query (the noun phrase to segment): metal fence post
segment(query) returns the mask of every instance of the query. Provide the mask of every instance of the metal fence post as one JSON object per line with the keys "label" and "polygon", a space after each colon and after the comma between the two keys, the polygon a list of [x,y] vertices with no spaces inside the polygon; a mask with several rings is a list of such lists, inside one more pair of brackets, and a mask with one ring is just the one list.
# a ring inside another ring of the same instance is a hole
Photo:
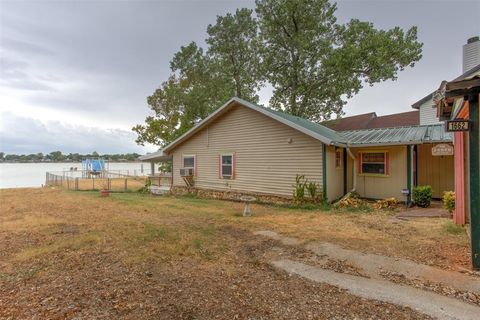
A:
{"label": "metal fence post", "polygon": [[79,178],[75,178],[75,190],[77,190],[78,192],[79,188],[79,182],[78,184]]}

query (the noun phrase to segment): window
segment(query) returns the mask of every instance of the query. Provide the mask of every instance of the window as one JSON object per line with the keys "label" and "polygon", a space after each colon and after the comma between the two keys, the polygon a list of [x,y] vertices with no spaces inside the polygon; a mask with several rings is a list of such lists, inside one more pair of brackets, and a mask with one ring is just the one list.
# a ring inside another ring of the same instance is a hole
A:
{"label": "window", "polygon": [[335,168],[339,169],[340,167],[341,169],[342,161],[342,149],[340,148],[335,148]]}
{"label": "window", "polygon": [[224,178],[228,179],[232,178],[233,174],[233,155],[221,155],[221,176]]}
{"label": "window", "polygon": [[371,174],[388,175],[388,152],[366,152],[361,154],[360,165],[360,174]]}
{"label": "window", "polygon": [[190,168],[194,169],[195,167],[195,156],[191,155],[187,155],[183,156],[183,168]]}

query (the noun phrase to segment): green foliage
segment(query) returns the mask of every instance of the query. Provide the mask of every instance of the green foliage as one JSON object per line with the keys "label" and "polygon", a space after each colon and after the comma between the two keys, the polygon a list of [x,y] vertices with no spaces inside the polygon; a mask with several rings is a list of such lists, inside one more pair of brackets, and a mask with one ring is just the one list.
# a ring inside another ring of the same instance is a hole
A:
{"label": "green foliage", "polygon": [[145,181],[145,185],[137,191],[140,193],[149,193],[150,189],[150,188],[152,185],[152,180],[149,178],[148,177]]}
{"label": "green foliage", "polygon": [[414,188],[413,187],[413,192],[412,194],[414,203],[418,206],[420,207],[424,207],[425,208],[430,206],[431,201],[433,193],[431,186],[427,185],[425,186],[418,186]]}
{"label": "green foliage", "polygon": [[[306,202],[315,203],[322,203],[326,202],[324,198],[322,193],[318,191],[319,187],[318,183],[306,179],[304,175],[297,175],[295,181],[293,196],[294,202],[297,204],[301,204]],[[308,198],[305,196],[308,195]]]}
{"label": "green foliage", "polygon": [[334,14],[337,8],[327,0],[256,0],[256,11],[259,19],[260,35],[265,50],[262,51],[263,69],[268,82],[275,88],[270,102],[270,106],[288,113],[315,121],[320,121],[330,118],[332,114],[341,115],[345,99],[351,97],[359,91],[365,82],[371,85],[376,82],[395,79],[398,71],[413,64],[421,58],[421,43],[417,42],[416,28],[414,27],[405,32],[397,27],[387,31],[375,29],[371,23],[352,20],[344,25],[338,24]]}
{"label": "green foliage", "polygon": [[140,155],[136,153],[118,154],[105,154],[101,155],[95,151],[91,154],[68,153],[68,155],[64,154],[60,151],[55,151],[45,155],[43,153],[29,154],[27,155],[23,154],[19,155],[15,154],[9,154],[5,155],[3,159],[0,159],[0,162],[41,162],[45,161],[58,162],[79,162],[85,158],[100,157],[106,160],[113,161],[135,161]]}
{"label": "green foliage", "polygon": [[318,183],[311,181],[306,180],[305,187],[308,192],[311,201],[318,203],[319,202],[327,202],[322,192],[318,190],[320,189],[320,187]]}
{"label": "green foliage", "polygon": [[304,175],[298,175],[297,173],[295,180],[294,190],[293,194],[293,198],[296,203],[303,203],[305,200],[305,184],[306,184]]}
{"label": "green foliage", "polygon": [[465,231],[463,227],[452,222],[453,221],[447,221],[443,226],[444,231],[450,234],[457,235],[459,235],[465,233]]}
{"label": "green foliage", "polygon": [[445,191],[443,194],[443,207],[451,213],[454,211],[455,207],[455,192],[451,191]]}
{"label": "green foliage", "polygon": [[237,96],[252,102],[258,102],[258,90],[267,82],[273,87],[273,95],[270,101],[270,107],[317,122],[328,119],[334,114],[341,115],[346,99],[359,92],[364,83],[372,84],[390,79],[395,80],[399,71],[412,65],[421,58],[422,44],[418,42],[415,26],[405,31],[398,27],[388,30],[377,30],[371,23],[353,20],[345,24],[338,24],[335,17],[336,5],[326,0],[256,0],[256,19],[251,9],[242,8],[217,18],[215,25],[208,25],[205,51],[194,42],[180,48],[170,63],[172,75],[146,100],[154,115],[147,117],[144,124],[139,124],[131,129],[138,134],[137,144],[151,143],[161,146],[167,144],[185,132],[233,96]]}
{"label": "green foliage", "polygon": [[222,78],[224,85],[228,86],[230,92],[234,92],[236,96],[254,102],[258,101],[257,91],[260,87],[260,82],[261,74],[259,69],[260,63],[259,49],[260,45],[258,37],[257,22],[252,15],[253,11],[249,9],[244,8],[237,9],[234,15],[228,13],[224,16],[217,16],[217,20],[215,25],[208,25],[207,32],[209,36],[206,41],[209,46],[208,51],[209,58],[214,62],[215,74]]}
{"label": "green foliage", "polygon": [[327,211],[331,210],[331,205],[327,202],[311,203],[313,202],[302,202],[304,203],[285,204],[281,204],[273,205],[273,206],[290,209],[298,210],[319,211]]}
{"label": "green foliage", "polygon": [[315,182],[306,182],[305,187],[306,188],[311,199],[312,199],[316,200],[318,196],[318,184]]}
{"label": "green foliage", "polygon": [[194,42],[180,48],[170,63],[172,74],[167,82],[163,83],[147,100],[148,104],[154,115],[147,117],[144,124],[135,126],[131,129],[137,133],[136,143],[143,145],[148,142],[161,146],[169,143],[199,122],[234,95],[256,103],[259,99],[256,93],[260,87],[259,60],[256,20],[252,16],[252,10],[240,9],[233,15],[218,16],[216,25],[209,25],[207,29],[209,36],[206,40],[209,47],[207,54]]}

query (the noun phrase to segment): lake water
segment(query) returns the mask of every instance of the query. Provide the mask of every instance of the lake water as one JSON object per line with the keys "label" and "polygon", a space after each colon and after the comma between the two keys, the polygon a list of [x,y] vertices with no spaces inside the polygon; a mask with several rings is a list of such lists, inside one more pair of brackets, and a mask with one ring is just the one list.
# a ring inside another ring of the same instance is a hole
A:
{"label": "lake water", "polygon": [[[0,163],[0,188],[42,187],[40,186],[45,183],[46,172],[52,172],[67,171],[74,166],[79,170],[83,169],[81,163]],[[112,162],[107,164],[110,171],[115,171],[119,170],[126,174],[132,174],[142,175],[142,165],[143,167],[143,172],[146,173],[150,170],[150,164],[148,163],[135,162],[127,163],[118,163]]]}

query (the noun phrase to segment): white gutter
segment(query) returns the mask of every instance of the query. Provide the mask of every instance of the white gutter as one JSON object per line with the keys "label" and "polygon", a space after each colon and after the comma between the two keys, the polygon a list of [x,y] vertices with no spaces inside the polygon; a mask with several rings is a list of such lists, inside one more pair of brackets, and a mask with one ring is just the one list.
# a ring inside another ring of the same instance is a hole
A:
{"label": "white gutter", "polygon": [[350,148],[347,147],[346,150],[349,155],[353,160],[353,181],[352,190],[349,192],[354,192],[356,191],[357,181],[357,160],[354,155],[351,151]]}

